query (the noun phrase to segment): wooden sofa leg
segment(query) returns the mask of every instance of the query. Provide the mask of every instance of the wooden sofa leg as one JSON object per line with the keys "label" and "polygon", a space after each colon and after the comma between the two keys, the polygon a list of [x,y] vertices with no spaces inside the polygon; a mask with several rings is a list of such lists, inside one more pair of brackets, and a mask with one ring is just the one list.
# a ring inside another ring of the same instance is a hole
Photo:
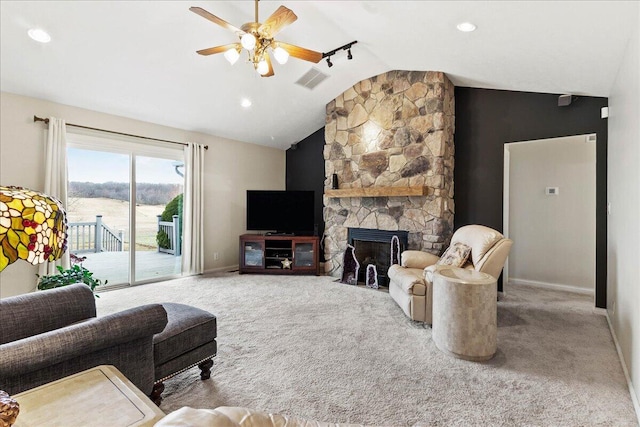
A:
{"label": "wooden sofa leg", "polygon": [[159,407],[162,401],[163,400],[161,395],[165,388],[163,382],[159,382],[155,384],[154,384],[152,392],[150,396],[150,399]]}
{"label": "wooden sofa leg", "polygon": [[202,380],[205,380],[210,378],[211,372],[210,370],[213,365],[213,363],[212,359],[208,359],[198,364],[198,366],[201,370],[201,374],[200,375]]}

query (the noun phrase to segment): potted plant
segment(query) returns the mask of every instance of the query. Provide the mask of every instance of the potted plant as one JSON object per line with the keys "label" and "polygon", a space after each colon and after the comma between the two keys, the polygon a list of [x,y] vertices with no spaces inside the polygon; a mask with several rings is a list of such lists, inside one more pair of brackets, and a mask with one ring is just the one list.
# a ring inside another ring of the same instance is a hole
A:
{"label": "potted plant", "polygon": [[[59,273],[59,274],[43,276],[36,274],[39,278],[37,288],[40,290],[45,290],[65,286],[76,283],[84,283],[89,286],[95,294],[95,287],[102,285],[102,280],[94,278],[92,272],[82,266],[81,262],[86,258],[80,258],[72,254],[71,255],[72,267],[66,270],[60,266],[55,266]],[[105,279],[104,283],[105,285],[109,282]]]}

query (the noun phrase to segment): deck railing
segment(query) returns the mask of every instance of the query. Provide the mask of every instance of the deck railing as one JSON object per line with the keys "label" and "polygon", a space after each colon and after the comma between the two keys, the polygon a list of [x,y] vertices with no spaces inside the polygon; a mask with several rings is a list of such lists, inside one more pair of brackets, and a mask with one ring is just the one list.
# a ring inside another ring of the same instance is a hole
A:
{"label": "deck railing", "polygon": [[124,251],[124,233],[122,229],[117,232],[106,225],[102,223],[102,215],[96,215],[96,222],[74,222],[68,223],[67,238],[69,251],[76,253],[103,252]]}
{"label": "deck railing", "polygon": [[162,215],[158,215],[158,231],[164,231],[168,237],[169,244],[169,248],[163,248],[158,245],[158,252],[161,252],[171,254],[175,256],[180,256],[181,254],[180,228],[179,217],[178,215],[172,215],[172,222],[166,221],[162,221],[161,216]]}

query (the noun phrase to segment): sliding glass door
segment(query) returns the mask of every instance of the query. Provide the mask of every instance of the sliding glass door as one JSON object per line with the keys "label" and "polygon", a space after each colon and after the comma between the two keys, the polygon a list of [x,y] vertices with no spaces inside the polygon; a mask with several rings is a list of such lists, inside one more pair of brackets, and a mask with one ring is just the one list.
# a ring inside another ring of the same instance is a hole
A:
{"label": "sliding glass door", "polygon": [[68,196],[69,248],[72,263],[80,263],[93,273],[94,278],[108,281],[109,287],[143,283],[181,275],[181,253],[182,194],[184,187],[182,150],[171,150],[112,141],[96,145],[95,138],[73,135],[68,148]]}
{"label": "sliding glass door", "polygon": [[142,156],[135,156],[136,193],[135,218],[135,277],[138,282],[176,275],[181,273],[182,236],[182,204],[184,187],[183,182],[183,162]]}

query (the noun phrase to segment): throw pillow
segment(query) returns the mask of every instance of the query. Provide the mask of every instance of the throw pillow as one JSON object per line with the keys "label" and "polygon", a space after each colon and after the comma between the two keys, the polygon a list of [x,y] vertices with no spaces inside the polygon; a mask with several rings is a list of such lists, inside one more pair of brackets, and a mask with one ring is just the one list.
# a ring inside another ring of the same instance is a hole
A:
{"label": "throw pillow", "polygon": [[448,265],[454,267],[462,267],[467,260],[471,252],[471,247],[460,242],[456,242],[449,246],[440,259],[436,264],[439,265]]}

